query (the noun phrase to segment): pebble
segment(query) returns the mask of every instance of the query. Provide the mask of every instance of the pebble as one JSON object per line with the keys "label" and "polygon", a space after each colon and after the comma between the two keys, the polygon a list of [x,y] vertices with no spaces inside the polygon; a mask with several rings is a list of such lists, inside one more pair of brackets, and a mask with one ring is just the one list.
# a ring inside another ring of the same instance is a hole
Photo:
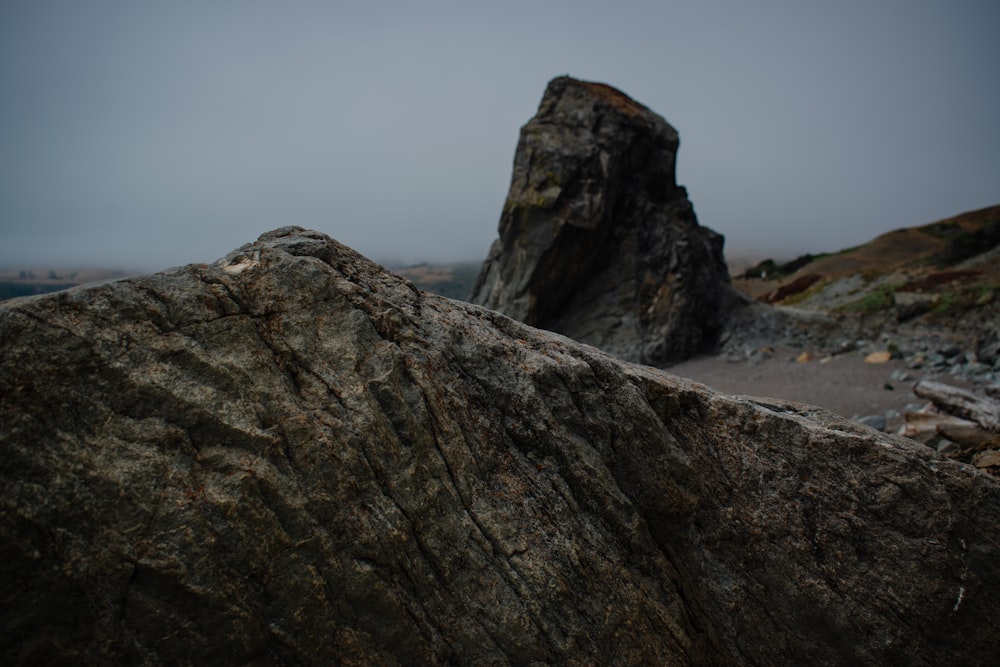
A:
{"label": "pebble", "polygon": [[960,355],[962,351],[958,346],[950,346],[942,350],[940,350],[940,354],[947,358],[956,357]]}
{"label": "pebble", "polygon": [[851,334],[846,328],[828,329],[792,322],[779,329],[768,330],[763,337],[757,329],[733,333],[725,344],[726,358],[733,362],[746,362],[756,365],[775,357],[775,344],[782,343],[796,350],[788,361],[826,363],[841,356],[862,359],[869,363],[886,363],[899,359],[898,365],[887,379],[892,383],[909,385],[923,378],[945,380],[949,376],[977,387],[997,382],[1000,378],[1000,330],[983,329],[982,322],[964,333],[958,322],[949,328],[934,326],[883,329],[884,323],[865,329],[858,328]]}

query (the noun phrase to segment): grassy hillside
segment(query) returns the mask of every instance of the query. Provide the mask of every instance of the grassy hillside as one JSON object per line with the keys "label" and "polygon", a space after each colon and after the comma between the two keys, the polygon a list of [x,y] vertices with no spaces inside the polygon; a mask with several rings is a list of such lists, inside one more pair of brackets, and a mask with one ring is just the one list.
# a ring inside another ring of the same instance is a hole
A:
{"label": "grassy hillside", "polygon": [[807,255],[787,263],[762,262],[734,280],[736,286],[754,298],[771,303],[823,311],[874,312],[895,309],[900,317],[913,317],[929,312],[955,312],[989,303],[1000,290],[1000,206],[993,206],[916,227],[898,229],[879,236],[864,245],[822,255]]}

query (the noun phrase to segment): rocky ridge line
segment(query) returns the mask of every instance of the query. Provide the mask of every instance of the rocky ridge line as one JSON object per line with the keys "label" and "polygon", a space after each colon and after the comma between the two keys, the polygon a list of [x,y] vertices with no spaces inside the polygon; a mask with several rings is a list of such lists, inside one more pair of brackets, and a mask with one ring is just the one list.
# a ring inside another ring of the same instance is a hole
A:
{"label": "rocky ridge line", "polygon": [[149,664],[808,664],[989,664],[999,658],[994,631],[1000,617],[1000,487],[996,480],[920,446],[794,403],[729,397],[649,367],[637,366],[478,307],[428,295],[321,234],[286,227],[264,235],[220,262],[0,304],[0,544],[5,575],[0,578],[0,661],[6,664],[125,662]]}

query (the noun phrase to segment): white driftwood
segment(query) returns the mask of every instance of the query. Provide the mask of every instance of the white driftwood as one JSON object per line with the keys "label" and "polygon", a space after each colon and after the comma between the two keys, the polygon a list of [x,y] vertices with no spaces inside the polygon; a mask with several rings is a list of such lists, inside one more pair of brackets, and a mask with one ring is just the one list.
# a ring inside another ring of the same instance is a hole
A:
{"label": "white driftwood", "polygon": [[942,436],[966,449],[979,449],[1000,446],[1000,436],[984,429],[975,424],[968,425],[940,424],[937,430]]}
{"label": "white driftwood", "polygon": [[915,385],[913,390],[916,395],[931,401],[942,410],[962,418],[976,422],[986,430],[996,433],[1000,433],[1000,401],[992,398],[979,396],[963,389],[935,381],[922,380]]}
{"label": "white driftwood", "polygon": [[957,428],[977,428],[978,426],[975,422],[957,417],[953,415],[943,413],[931,407],[930,411],[926,408],[917,412],[908,412],[904,414],[904,423],[898,434],[913,438],[928,434],[941,433],[942,426]]}

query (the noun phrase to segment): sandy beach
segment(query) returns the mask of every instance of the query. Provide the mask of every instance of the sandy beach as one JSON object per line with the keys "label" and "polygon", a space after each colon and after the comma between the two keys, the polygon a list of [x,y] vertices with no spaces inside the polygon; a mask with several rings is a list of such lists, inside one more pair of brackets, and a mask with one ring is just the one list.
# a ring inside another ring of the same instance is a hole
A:
{"label": "sandy beach", "polygon": [[[903,412],[907,405],[926,403],[913,394],[912,387],[922,376],[919,371],[910,370],[902,359],[879,364],[865,363],[865,355],[859,352],[850,352],[831,357],[816,357],[805,363],[795,361],[802,351],[786,346],[776,347],[773,357],[754,363],[747,361],[731,362],[724,356],[705,356],[692,359],[668,368],[668,372],[700,382],[718,391],[736,395],[779,398],[822,407],[848,418],[885,413],[891,410]],[[893,378],[893,371],[905,372],[912,378],[903,381]],[[967,384],[948,378],[950,383],[962,386]]]}

